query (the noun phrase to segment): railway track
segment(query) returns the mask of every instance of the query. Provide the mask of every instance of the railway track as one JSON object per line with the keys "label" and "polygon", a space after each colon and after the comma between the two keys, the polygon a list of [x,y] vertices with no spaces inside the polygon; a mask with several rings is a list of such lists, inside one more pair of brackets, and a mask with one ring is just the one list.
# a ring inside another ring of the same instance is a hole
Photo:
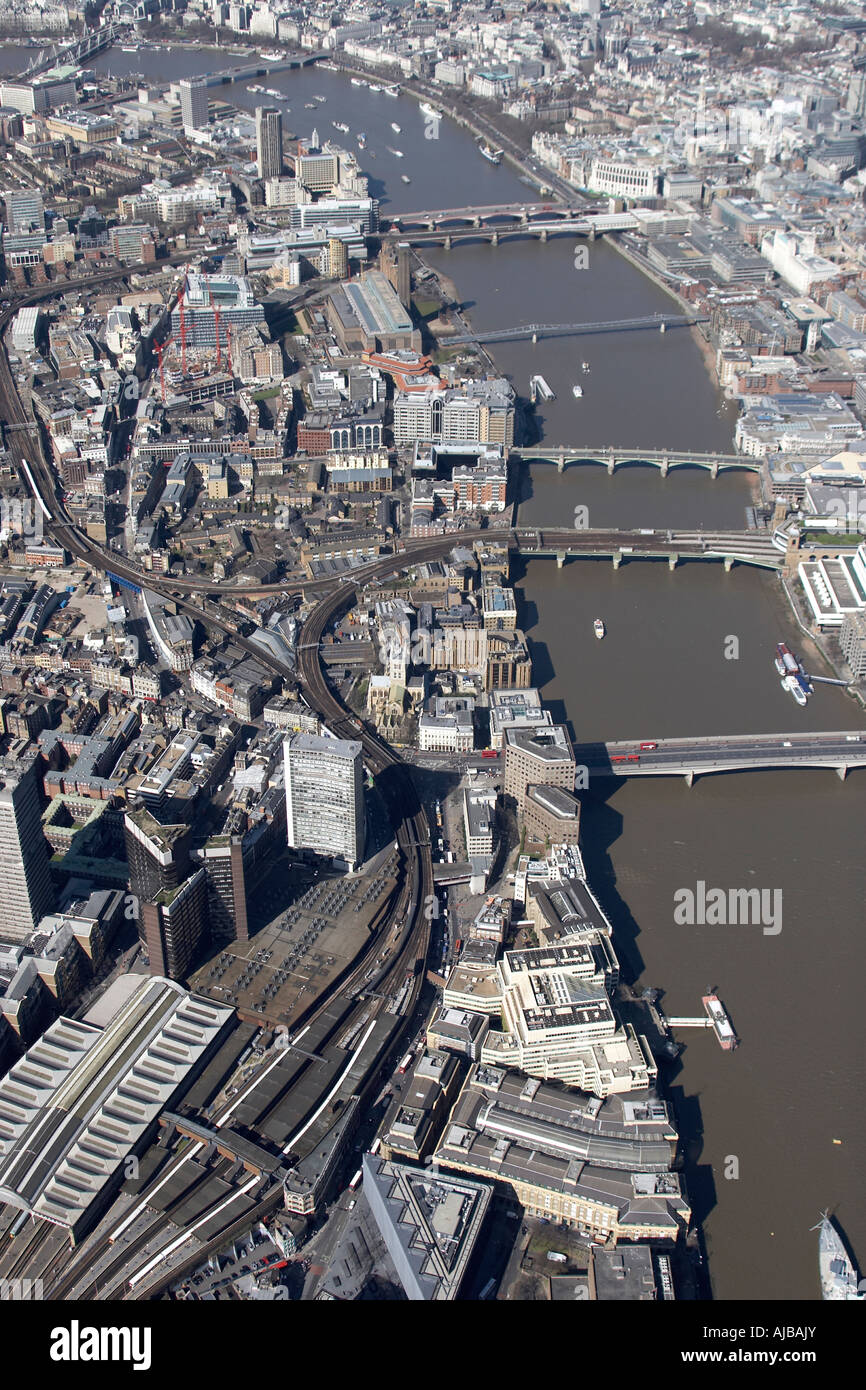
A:
{"label": "railway track", "polygon": [[[310,589],[327,591],[304,625],[309,648],[300,653],[297,673],[238,635],[224,622],[177,596],[176,588],[148,575],[148,586],[171,597],[187,612],[227,633],[290,684],[300,680],[309,704],[336,735],[361,741],[365,760],[379,784],[405,864],[406,880],[396,900],[393,926],[385,930],[395,936],[391,954],[366,987],[386,992],[411,967],[415,976],[407,1016],[415,1006],[424,981],[423,967],[429,946],[430,922],[425,906],[434,889],[429,826],[415,787],[411,770],[393,750],[350,714],[328,686],[319,657],[319,640],[335,613],[356,599],[356,586],[350,582],[333,587],[333,580],[312,582]],[[143,577],[82,535],[62,508],[38,430],[23,429],[16,433],[16,448],[30,469],[38,495],[49,514],[45,528],[66,549],[95,568],[140,584]],[[131,1257],[149,1242],[150,1225],[102,1271],[79,1289],[78,1282],[85,1272],[75,1257],[51,1284],[50,1297],[61,1300],[77,1289],[77,1297],[91,1297],[101,1283],[105,1297],[107,1277],[115,1288]],[[0,414],[8,424],[30,424],[16,388],[4,347],[0,351]],[[413,550],[412,557],[396,555],[364,568],[364,578],[385,576],[423,556],[444,553],[454,545],[455,537],[437,538]],[[317,1003],[315,1018],[338,996],[354,997],[364,983],[363,972],[368,963],[366,954],[346,979]],[[43,1228],[12,1261],[13,1275],[29,1266],[54,1227]],[[123,1295],[129,1298],[147,1298],[177,1274],[173,1271]],[[19,306],[57,293],[55,286],[18,301],[14,308],[0,314],[0,335]],[[98,1261],[111,1244],[108,1234],[86,1253],[88,1265]],[[273,1210],[279,1202],[279,1191],[259,1204],[262,1210]],[[177,1202],[155,1219],[158,1226],[166,1221]],[[353,1018],[370,1006],[359,1004]],[[174,1228],[167,1235],[169,1244],[174,1237]],[[225,586],[213,586],[224,596]],[[49,1262],[52,1269],[61,1252]],[[107,275],[98,279],[121,278]]]}

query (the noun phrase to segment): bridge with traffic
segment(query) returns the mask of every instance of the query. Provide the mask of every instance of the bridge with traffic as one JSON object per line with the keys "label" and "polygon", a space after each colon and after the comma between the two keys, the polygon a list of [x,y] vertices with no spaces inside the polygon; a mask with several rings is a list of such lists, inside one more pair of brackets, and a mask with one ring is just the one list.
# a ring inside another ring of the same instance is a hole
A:
{"label": "bridge with traffic", "polygon": [[483,225],[435,227],[428,228],[416,227],[405,230],[393,228],[386,233],[389,240],[403,241],[415,246],[433,246],[440,245],[449,250],[454,244],[464,240],[487,241],[496,246],[501,240],[508,237],[533,238],[545,244],[550,238],[564,235],[592,237],[585,218],[574,217],[555,221],[535,221],[517,220]]}
{"label": "bridge with traffic", "polygon": [[577,766],[591,776],[633,777],[640,776],[683,776],[690,787],[698,775],[749,770],[812,767],[834,769],[843,781],[850,769],[866,767],[866,730],[861,731],[810,732],[734,735],[686,738],[630,740],[578,744],[573,747]]}
{"label": "bridge with traffic", "polygon": [[[282,1152],[299,1161],[321,1140],[312,1125],[326,1102],[344,1087],[339,1103],[367,1098],[383,1063],[397,1045],[420,995],[431,934],[431,916],[425,909],[434,891],[429,823],[409,769],[390,745],[352,716],[328,685],[320,656],[322,637],[334,617],[356,599],[354,585],[329,583],[305,624],[297,672],[238,633],[237,625],[191,601],[196,584],[184,585],[185,598],[164,575],[143,575],[117,555],[102,549],[74,524],[58,496],[52,468],[17,390],[6,352],[0,342],[0,414],[9,427],[22,426],[14,441],[23,479],[31,478],[45,518],[45,531],[84,563],[136,586],[143,583],[175,601],[177,608],[229,637],[292,688],[302,687],[307,703],[336,736],[358,739],[391,821],[402,864],[402,883],[395,903],[372,938],[360,944],[358,958],[340,980],[319,995],[293,1024],[316,1028],[323,1042],[350,1037],[358,1042],[339,1043],[341,1072],[322,1103],[322,1093],[334,1076],[306,1081],[299,1099],[301,1128],[287,1139]],[[171,1280],[277,1208],[283,1198],[279,1182],[271,1181],[237,1223],[227,1214],[204,1242],[191,1238],[199,1225],[167,1220],[163,1204],[151,1202],[155,1183],[145,1184],[139,1195],[145,1226],[115,1254],[111,1249],[117,1230],[103,1228],[80,1260],[49,1222],[38,1221],[25,1228],[23,1249],[16,1245],[11,1228],[0,1234],[0,1272],[44,1278],[48,1297],[148,1298],[157,1296]],[[270,1062],[263,1068],[268,1084],[265,1102],[252,1101],[264,1116],[275,1099],[294,1084],[289,1074],[274,1083]],[[227,1135],[237,1096],[215,1119]],[[1,335],[17,306],[0,311]],[[398,1012],[387,1008],[396,992],[404,1000]],[[405,567],[405,557],[389,557],[391,570]],[[258,1075],[239,1093],[242,1099],[258,1085]],[[182,1165],[186,1156],[179,1151],[169,1163]],[[41,293],[21,298],[37,302]]]}
{"label": "bridge with traffic", "polygon": [[449,224],[468,224],[477,229],[501,219],[526,225],[538,219],[548,222],[581,220],[587,235],[630,229],[637,224],[632,214],[588,211],[585,204],[579,202],[572,204],[548,203],[508,203],[396,213],[382,216],[382,222],[397,230],[406,230],[414,226],[434,230]]}
{"label": "bridge with traffic", "polygon": [[[121,556],[102,548],[77,527],[66,511],[39,434],[20,399],[6,354],[0,347],[0,413],[14,429],[15,457],[26,463],[46,516],[46,531],[87,565],[137,586],[146,585],[174,600],[179,609],[232,639],[291,686],[300,686],[309,705],[338,737],[358,738],[392,821],[405,872],[397,902],[372,946],[368,943],[345,977],[313,1002],[300,1022],[311,1025],[299,1054],[314,1064],[327,1044],[338,1055],[331,1072],[304,1073],[297,1128],[287,1136],[278,1160],[301,1161],[316,1143],[317,1131],[310,1126],[330,1098],[370,1097],[379,1072],[403,1031],[420,993],[432,926],[425,908],[434,891],[429,825],[411,774],[398,753],[344,707],[325,678],[321,656],[324,635],[337,616],[355,601],[360,586],[446,554],[456,544],[502,537],[520,553],[614,558],[716,559],[769,565],[772,542],[765,534],[632,531],[466,528],[442,536],[411,539],[393,554],[376,558],[345,577],[269,586],[210,584],[141,572]],[[256,1188],[252,1206],[236,1218],[228,1213],[200,1240],[192,1238],[199,1224],[223,1211],[223,1198],[192,1226],[179,1207],[186,1198],[182,1169],[190,1152],[178,1148],[166,1164],[180,1194],[172,1207],[155,1200],[163,1172],[145,1182],[137,1196],[142,1218],[115,1244],[125,1226],[107,1222],[84,1248],[70,1250],[56,1229],[41,1221],[22,1230],[23,1247],[0,1235],[0,1256],[8,1261],[0,1272],[44,1278],[47,1297],[154,1298],[186,1270],[278,1208],[283,1196],[278,1180]],[[866,762],[866,734],[841,734],[749,736],[584,745],[576,749],[577,760],[598,775],[684,775],[772,766],[833,766],[840,775]],[[296,672],[240,635],[226,610],[206,607],[205,600],[282,590],[319,596],[304,628]],[[208,1124],[221,1135],[220,1167],[200,1178],[228,1176],[232,1161],[232,1123],[240,1103],[248,1105],[256,1123],[293,1084],[277,1054],[244,1083],[236,1096],[218,1107]],[[19,299],[15,307],[70,288],[68,283]],[[388,1007],[406,988],[407,977],[412,984],[399,1017]],[[16,309],[10,307],[0,314],[0,333]]]}
{"label": "bridge with traffic", "polygon": [[724,470],[739,469],[759,472],[763,461],[740,454],[714,453],[633,446],[566,445],[520,446],[513,451],[513,457],[533,462],[554,462],[561,473],[569,466],[594,463],[605,466],[611,475],[618,466],[629,464],[645,464],[658,467],[663,477],[672,469],[696,467],[706,469],[714,479]]}

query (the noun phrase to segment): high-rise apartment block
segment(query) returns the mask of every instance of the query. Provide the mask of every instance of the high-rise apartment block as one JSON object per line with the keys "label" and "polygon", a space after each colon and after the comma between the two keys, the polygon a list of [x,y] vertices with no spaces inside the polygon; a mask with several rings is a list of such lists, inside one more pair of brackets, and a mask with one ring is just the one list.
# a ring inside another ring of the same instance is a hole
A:
{"label": "high-rise apartment block", "polygon": [[348,275],[348,256],[346,244],[338,237],[330,237],[326,250],[323,254],[325,265],[324,273],[330,278],[343,279]]}

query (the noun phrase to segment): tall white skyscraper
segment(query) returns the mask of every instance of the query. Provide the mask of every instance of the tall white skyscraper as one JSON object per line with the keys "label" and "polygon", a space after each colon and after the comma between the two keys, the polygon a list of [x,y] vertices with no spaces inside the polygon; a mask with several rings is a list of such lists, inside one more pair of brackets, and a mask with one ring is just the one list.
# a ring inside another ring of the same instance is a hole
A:
{"label": "tall white skyscraper", "polygon": [[17,774],[0,774],[0,939],[22,941],[32,932],[40,920],[54,905],[47,844],[42,830],[40,798],[36,778],[32,768]]}
{"label": "tall white skyscraper", "polygon": [[42,193],[38,189],[30,188],[29,189],[7,190],[3,195],[6,206],[7,228],[10,234],[28,233],[32,231],[44,231],[45,219]]}
{"label": "tall white skyscraper", "polygon": [[263,180],[279,177],[283,170],[282,127],[281,112],[275,107],[257,107],[255,112],[256,128],[258,175]]}
{"label": "tall white skyscraper", "polygon": [[208,126],[208,107],[207,86],[204,78],[194,78],[190,79],[182,79],[179,85],[180,92],[182,121],[185,131],[189,129],[202,129]]}
{"label": "tall white skyscraper", "polygon": [[311,849],[335,857],[353,868],[363,860],[365,834],[362,744],[357,740],[345,741],[299,733],[291,735],[284,743],[284,752],[288,843],[290,847]]}

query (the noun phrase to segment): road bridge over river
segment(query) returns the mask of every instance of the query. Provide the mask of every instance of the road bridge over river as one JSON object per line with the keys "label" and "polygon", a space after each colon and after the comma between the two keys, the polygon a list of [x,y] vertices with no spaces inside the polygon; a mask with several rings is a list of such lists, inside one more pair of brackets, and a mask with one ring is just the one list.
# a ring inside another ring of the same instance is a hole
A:
{"label": "road bridge over river", "polygon": [[813,767],[834,769],[843,781],[849,769],[866,767],[866,733],[862,731],[780,733],[618,741],[578,744],[573,748],[577,765],[591,776],[635,777],[682,775],[690,787],[697,775],[746,770]]}

